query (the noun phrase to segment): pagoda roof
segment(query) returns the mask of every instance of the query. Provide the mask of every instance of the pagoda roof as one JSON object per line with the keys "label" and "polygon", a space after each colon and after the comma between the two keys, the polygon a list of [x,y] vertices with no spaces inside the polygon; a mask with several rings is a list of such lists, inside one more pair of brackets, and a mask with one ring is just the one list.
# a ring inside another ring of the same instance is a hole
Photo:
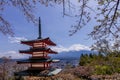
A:
{"label": "pagoda roof", "polygon": [[15,75],[16,76],[43,76],[41,77],[46,76],[44,77],[48,76],[52,76],[56,75],[61,72],[62,69],[58,68],[59,69],[55,68],[56,69],[49,69],[40,71],[42,70],[25,70],[20,72],[16,72]]}
{"label": "pagoda roof", "polygon": [[49,63],[53,61],[50,59],[42,59],[44,60],[38,59],[27,59],[25,60],[17,61],[18,65],[20,63],[42,63],[46,62]]}
{"label": "pagoda roof", "polygon": [[55,46],[57,45],[55,43],[51,41],[49,37],[46,38],[42,39],[38,39],[26,41],[21,41],[21,44],[25,44],[28,45],[33,46],[33,43],[38,43],[42,42],[48,45]]}
{"label": "pagoda roof", "polygon": [[[49,70],[26,70],[22,71],[13,73],[16,75],[14,76],[48,76],[49,72]],[[41,73],[44,71],[48,71],[45,73]]]}
{"label": "pagoda roof", "polygon": [[48,56],[43,56],[45,57],[41,56],[37,56],[35,57],[31,56],[33,57],[28,58],[32,60],[35,59],[33,60],[38,59],[42,59],[40,60],[46,59],[50,59],[52,57]]}
{"label": "pagoda roof", "polygon": [[59,62],[59,60],[56,61],[51,59],[42,59],[44,60],[38,59],[29,59],[25,60],[17,61],[18,65],[20,63],[45,63],[43,62],[49,63],[53,62],[54,63]]}
{"label": "pagoda roof", "polygon": [[62,69],[56,69],[54,70],[50,72],[49,72],[48,76],[52,76],[56,75],[62,71]]}
{"label": "pagoda roof", "polygon": [[21,50],[18,52],[23,53],[32,54],[34,52],[42,52],[40,51],[44,52],[57,54],[58,53],[54,51],[49,48],[31,48],[27,50]]}

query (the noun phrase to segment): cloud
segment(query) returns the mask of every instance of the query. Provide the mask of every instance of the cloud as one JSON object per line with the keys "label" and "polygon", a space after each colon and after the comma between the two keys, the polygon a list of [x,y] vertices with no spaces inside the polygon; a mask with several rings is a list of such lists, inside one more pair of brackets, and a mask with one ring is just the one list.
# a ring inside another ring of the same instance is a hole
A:
{"label": "cloud", "polygon": [[28,55],[24,54],[21,54],[15,51],[6,51],[8,52],[4,52],[0,53],[0,58],[3,57],[11,57],[13,59],[19,59],[28,58]]}
{"label": "cloud", "polygon": [[[74,44],[68,47],[65,47],[61,45],[60,45],[56,47],[52,47],[51,46],[52,50],[59,52],[63,52],[76,51],[85,50],[89,50],[91,49],[87,46],[79,44]],[[6,52],[0,52],[0,58],[3,57],[11,57],[13,59],[20,59],[27,58],[31,55],[23,54],[18,53],[20,52],[14,51],[8,51]]]}
{"label": "cloud", "polygon": [[74,44],[68,47],[64,47],[61,45],[60,45],[57,47],[52,47],[53,50],[59,52],[63,52],[76,51],[85,50],[89,50],[91,49],[87,46],[79,44]]}
{"label": "cloud", "polygon": [[8,37],[8,38],[10,41],[10,43],[18,43],[22,40],[28,40],[24,37]]}

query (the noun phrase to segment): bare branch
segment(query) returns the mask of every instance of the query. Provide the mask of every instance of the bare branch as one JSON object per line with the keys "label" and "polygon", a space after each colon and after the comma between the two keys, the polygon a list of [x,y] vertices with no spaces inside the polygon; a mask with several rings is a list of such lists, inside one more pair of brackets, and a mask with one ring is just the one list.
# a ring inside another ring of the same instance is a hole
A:
{"label": "bare branch", "polygon": [[14,33],[13,32],[11,28],[10,23],[8,23],[1,15],[0,17],[0,31],[5,35],[9,34],[9,35],[13,36]]}
{"label": "bare branch", "polygon": [[112,25],[115,20],[116,15],[118,8],[119,4],[119,0],[117,0],[116,4],[117,2],[116,7],[114,13],[111,24],[110,23],[110,27],[112,27]]}
{"label": "bare branch", "polygon": [[89,0],[81,0],[82,4],[80,7],[80,14],[76,16],[79,18],[79,19],[77,24],[72,26],[73,29],[69,31],[71,33],[68,35],[72,36],[74,34],[84,26],[90,21],[90,15],[89,17],[90,13],[85,10],[88,6],[87,5],[87,1]]}

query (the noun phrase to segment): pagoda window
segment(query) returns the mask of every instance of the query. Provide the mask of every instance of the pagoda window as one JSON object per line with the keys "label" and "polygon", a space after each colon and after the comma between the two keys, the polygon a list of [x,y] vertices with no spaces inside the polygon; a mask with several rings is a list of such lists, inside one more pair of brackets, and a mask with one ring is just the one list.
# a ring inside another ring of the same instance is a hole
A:
{"label": "pagoda window", "polygon": [[44,65],[46,66],[44,67],[49,67],[49,63],[48,63]]}
{"label": "pagoda window", "polygon": [[45,56],[46,58],[47,54],[43,52],[35,52],[31,55],[34,57],[39,56],[44,57]]}
{"label": "pagoda window", "polygon": [[45,55],[41,54],[33,54],[33,57],[41,56],[41,57]]}
{"label": "pagoda window", "polygon": [[30,66],[32,67],[48,67],[48,64],[46,63],[41,63],[37,64],[39,63],[35,63]]}
{"label": "pagoda window", "polygon": [[45,54],[43,55],[46,57],[49,55]]}
{"label": "pagoda window", "polygon": [[44,67],[44,64],[32,64],[32,67]]}
{"label": "pagoda window", "polygon": [[51,64],[47,63],[47,67],[50,67],[50,65]]}
{"label": "pagoda window", "polygon": [[44,53],[42,52],[33,52],[33,55],[42,54]]}
{"label": "pagoda window", "polygon": [[47,45],[48,44],[41,42],[43,43],[35,43],[34,42],[33,47],[46,47]]}

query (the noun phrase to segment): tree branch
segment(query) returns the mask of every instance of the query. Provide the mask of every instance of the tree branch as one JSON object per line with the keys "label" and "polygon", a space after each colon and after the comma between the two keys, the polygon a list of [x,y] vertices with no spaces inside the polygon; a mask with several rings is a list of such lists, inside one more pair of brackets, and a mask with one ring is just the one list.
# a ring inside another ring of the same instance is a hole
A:
{"label": "tree branch", "polygon": [[117,2],[116,7],[114,13],[111,24],[110,23],[110,28],[111,28],[113,23],[115,19],[118,8],[119,4],[119,0],[117,0],[116,4]]}

